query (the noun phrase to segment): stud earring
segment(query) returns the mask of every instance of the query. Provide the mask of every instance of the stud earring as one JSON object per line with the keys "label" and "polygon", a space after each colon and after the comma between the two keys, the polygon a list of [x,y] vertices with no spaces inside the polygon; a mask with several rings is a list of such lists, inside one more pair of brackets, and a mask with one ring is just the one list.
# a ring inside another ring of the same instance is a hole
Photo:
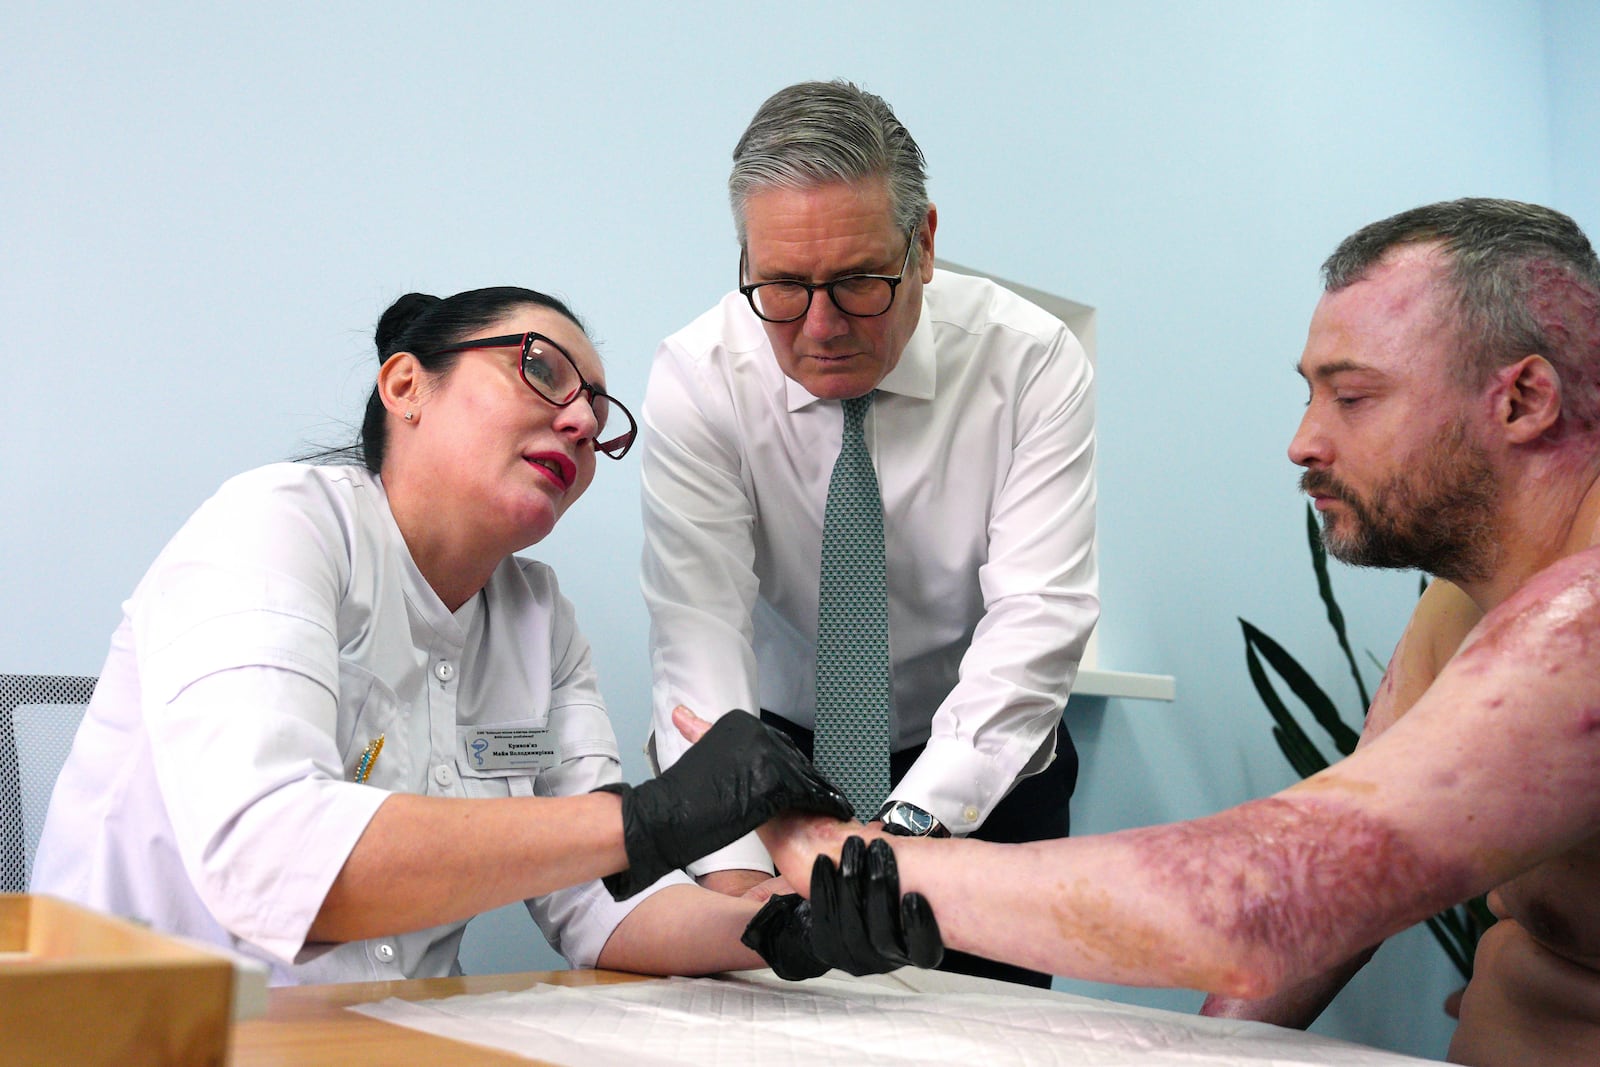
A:
{"label": "stud earring", "polygon": [[414,412],[408,409],[404,414],[404,419],[409,422],[414,420]]}

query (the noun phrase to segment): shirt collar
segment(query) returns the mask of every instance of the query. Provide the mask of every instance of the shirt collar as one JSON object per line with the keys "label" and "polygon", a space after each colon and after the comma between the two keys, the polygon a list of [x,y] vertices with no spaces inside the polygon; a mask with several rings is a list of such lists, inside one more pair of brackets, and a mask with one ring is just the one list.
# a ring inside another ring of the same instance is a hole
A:
{"label": "shirt collar", "polygon": [[[877,390],[923,400],[931,399],[935,391],[936,380],[933,337],[925,285],[922,305],[916,326],[896,365],[877,386]],[[797,382],[785,376],[786,404],[789,411],[794,412],[821,401]]]}

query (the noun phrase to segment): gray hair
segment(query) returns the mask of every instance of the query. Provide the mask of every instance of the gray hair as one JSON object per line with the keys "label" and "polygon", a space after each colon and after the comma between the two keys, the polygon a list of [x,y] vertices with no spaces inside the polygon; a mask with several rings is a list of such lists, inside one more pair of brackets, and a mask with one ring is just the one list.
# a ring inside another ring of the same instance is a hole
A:
{"label": "gray hair", "polygon": [[747,237],[745,209],[749,196],[765,188],[805,189],[837,181],[851,182],[881,176],[887,180],[891,207],[898,230],[908,232],[922,220],[928,208],[924,154],[882,97],[866,92],[847,81],[797,83],[774,94],[763,103],[734,148],[729,193],[740,246]]}
{"label": "gray hair", "polygon": [[1479,387],[1497,370],[1529,354],[1539,353],[1555,367],[1563,385],[1563,421],[1581,432],[1600,426],[1600,263],[1587,237],[1570,217],[1546,207],[1508,200],[1469,198],[1419,207],[1369,225],[1344,240],[1322,266],[1326,291],[1334,292],[1362,279],[1391,249],[1408,244],[1436,244],[1446,260],[1446,281],[1454,291],[1455,330],[1463,350],[1457,371],[1464,386]]}

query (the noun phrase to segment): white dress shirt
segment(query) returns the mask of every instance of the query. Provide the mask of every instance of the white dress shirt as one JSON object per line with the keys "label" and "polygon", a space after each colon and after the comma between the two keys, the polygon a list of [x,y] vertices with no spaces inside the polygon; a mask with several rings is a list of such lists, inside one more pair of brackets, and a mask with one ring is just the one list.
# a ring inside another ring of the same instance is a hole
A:
{"label": "white dress shirt", "polygon": [[[375,980],[459,974],[456,954],[466,922],[335,946],[305,940],[328,889],[379,805],[392,792],[463,798],[579,794],[620,777],[618,752],[584,640],[548,566],[511,556],[498,567],[482,592],[451,614],[416,569],[376,478],[361,468],[279,464],[234,477],[196,512],[163,551],[127,602],[94,697],[54,792],[37,856],[32,888],[267,960],[275,983]],[[592,966],[611,931],[646,893],[618,905],[596,881],[527,902],[552,945],[576,966]],[[364,750],[381,734],[385,740],[364,785],[353,781]],[[516,745],[546,750],[550,755],[507,756]]]}
{"label": "white dress shirt", "polygon": [[[1048,766],[1062,710],[1099,609],[1094,534],[1092,369],[1081,346],[1059,319],[987,280],[937,270],[924,292],[919,322],[899,361],[879,386],[865,429],[884,504],[893,693],[893,750],[928,745],[890,797],[922,806],[958,835],[977,828],[1018,779]],[[820,542],[827,488],[842,436],[841,404],[816,398],[781,372],[765,331],[736,291],[659,347],[643,408],[642,490],[645,542],[642,583],[652,622],[653,712],[652,756],[665,768],[687,747],[669,719],[679,702],[712,719],[732,708],[766,709],[810,729],[814,716]],[[772,867],[753,835],[690,867],[691,871]]]}

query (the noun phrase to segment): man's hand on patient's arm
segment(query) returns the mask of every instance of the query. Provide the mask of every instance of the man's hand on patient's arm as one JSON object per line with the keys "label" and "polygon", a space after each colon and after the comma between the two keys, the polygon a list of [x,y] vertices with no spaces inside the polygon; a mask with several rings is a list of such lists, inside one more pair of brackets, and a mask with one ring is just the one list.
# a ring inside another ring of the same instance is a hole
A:
{"label": "man's hand on patient's arm", "polygon": [[[621,797],[624,842],[629,868],[602,879],[607,889],[618,900],[637,894],[663,875],[734,841],[784,811],[802,811],[843,818],[852,810],[843,795],[822,777],[786,736],[743,711],[731,711],[707,729],[696,731],[700,739],[661,775],[636,787],[621,783],[600,787]],[[693,714],[680,707],[674,718]]]}
{"label": "man's hand on patient's arm", "polygon": [[815,977],[835,966],[853,975],[877,974],[905,966],[935,967],[943,957],[943,945],[937,921],[926,899],[917,893],[901,895],[895,857],[887,841],[879,837],[868,847],[860,837],[846,839],[837,865],[826,854],[817,858],[811,874],[809,901],[794,895],[773,896],[750,923],[742,939],[782,978],[796,980]]}

